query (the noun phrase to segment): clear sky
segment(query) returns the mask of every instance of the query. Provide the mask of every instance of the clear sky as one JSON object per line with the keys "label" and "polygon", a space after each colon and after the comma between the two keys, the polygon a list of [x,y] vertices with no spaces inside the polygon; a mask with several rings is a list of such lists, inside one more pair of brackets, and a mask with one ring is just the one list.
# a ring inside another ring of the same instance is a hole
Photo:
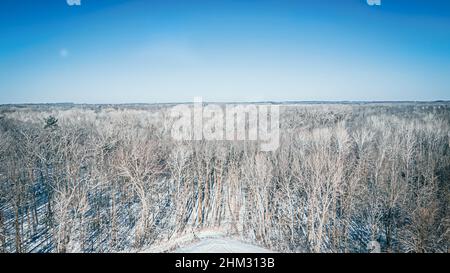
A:
{"label": "clear sky", "polygon": [[450,0],[381,0],[381,6],[369,6],[365,0],[166,0],[81,0],[81,6],[69,6],[65,0],[1,0],[0,5],[0,103],[74,102],[81,103],[177,102],[192,101],[194,96],[202,96],[205,101],[316,100],[450,100]]}

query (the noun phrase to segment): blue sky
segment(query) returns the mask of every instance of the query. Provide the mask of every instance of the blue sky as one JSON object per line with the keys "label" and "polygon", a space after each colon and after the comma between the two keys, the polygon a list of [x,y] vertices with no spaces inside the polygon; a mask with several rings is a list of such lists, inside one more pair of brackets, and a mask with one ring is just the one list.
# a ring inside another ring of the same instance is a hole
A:
{"label": "blue sky", "polygon": [[194,96],[202,96],[205,101],[316,100],[450,100],[450,0],[381,0],[381,6],[369,6],[365,0],[296,0],[153,0],[81,0],[81,6],[68,6],[65,0],[2,0],[0,10],[0,103],[74,102],[79,103],[177,102],[192,101]]}

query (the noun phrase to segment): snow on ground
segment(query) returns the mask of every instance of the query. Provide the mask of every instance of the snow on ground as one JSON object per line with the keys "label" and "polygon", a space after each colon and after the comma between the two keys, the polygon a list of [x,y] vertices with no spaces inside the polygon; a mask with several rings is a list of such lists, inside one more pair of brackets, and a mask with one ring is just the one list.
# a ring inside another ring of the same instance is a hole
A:
{"label": "snow on ground", "polygon": [[270,253],[271,251],[267,249],[253,245],[242,242],[241,241],[229,238],[211,238],[207,239],[201,239],[200,241],[188,246],[179,248],[173,252],[180,253]]}
{"label": "snow on ground", "polygon": [[185,253],[270,253],[273,251],[248,243],[244,242],[236,238],[233,238],[223,232],[215,230],[205,230],[200,232],[194,232],[178,237],[143,250],[144,253],[166,252]]}

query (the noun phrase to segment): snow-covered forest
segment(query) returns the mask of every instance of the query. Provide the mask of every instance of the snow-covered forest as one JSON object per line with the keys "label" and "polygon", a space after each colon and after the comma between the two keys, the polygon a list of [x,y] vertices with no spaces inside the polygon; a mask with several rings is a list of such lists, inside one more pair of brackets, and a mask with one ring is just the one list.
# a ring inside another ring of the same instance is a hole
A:
{"label": "snow-covered forest", "polygon": [[261,152],[253,141],[175,141],[170,137],[171,119],[167,113],[168,105],[2,105],[0,109],[0,252],[108,252],[135,251],[170,240],[187,233],[216,228],[270,250],[284,252],[366,252],[369,242],[378,241],[382,252],[448,252],[450,239],[449,229],[450,173],[450,105],[446,103],[369,103],[363,104],[285,104],[281,106],[280,147],[274,152]]}

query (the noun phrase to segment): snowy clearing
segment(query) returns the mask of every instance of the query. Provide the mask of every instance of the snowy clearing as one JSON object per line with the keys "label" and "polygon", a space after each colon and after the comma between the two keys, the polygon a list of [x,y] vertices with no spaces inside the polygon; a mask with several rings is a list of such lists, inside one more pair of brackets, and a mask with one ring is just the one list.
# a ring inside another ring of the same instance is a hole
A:
{"label": "snowy clearing", "polygon": [[242,241],[236,238],[232,238],[224,232],[211,230],[206,230],[198,233],[191,233],[169,241],[167,242],[156,245],[142,251],[144,253],[166,252],[183,253],[271,253],[271,250],[248,243]]}
{"label": "snowy clearing", "polygon": [[180,253],[269,253],[273,251],[253,245],[242,242],[234,239],[228,238],[212,238],[210,239],[203,239],[196,243],[189,246],[180,248],[173,252]]}

